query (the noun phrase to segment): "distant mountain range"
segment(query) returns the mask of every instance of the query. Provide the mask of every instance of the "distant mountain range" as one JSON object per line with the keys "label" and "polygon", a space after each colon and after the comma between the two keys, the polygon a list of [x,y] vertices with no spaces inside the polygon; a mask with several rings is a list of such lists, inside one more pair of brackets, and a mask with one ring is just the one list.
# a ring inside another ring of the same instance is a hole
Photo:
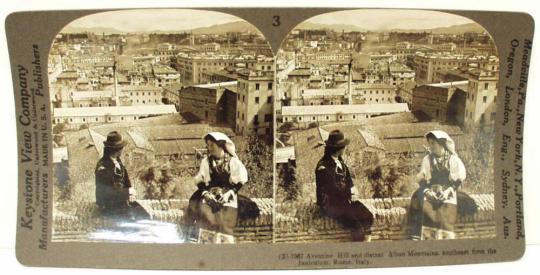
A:
{"label": "distant mountain range", "polygon": [[343,31],[348,32],[354,31],[363,32],[369,31],[380,32],[424,32],[422,31],[431,32],[437,34],[443,33],[452,34],[457,34],[467,32],[483,32],[484,30],[479,24],[473,23],[462,24],[458,25],[454,25],[446,27],[442,27],[427,29],[401,29],[397,28],[391,29],[368,29],[353,25],[339,24],[323,24],[307,22],[303,22],[296,28],[303,29],[328,29],[333,30],[339,32]]}
{"label": "distant mountain range", "polygon": [[[369,31],[400,32],[423,32],[421,31],[431,32],[437,34],[441,33],[456,34],[467,32],[483,32],[484,30],[481,26],[475,23],[462,24],[445,27],[441,27],[428,29],[389,29],[369,30],[355,25],[337,24],[324,24],[305,22],[300,24],[297,28],[302,29],[328,29],[340,32],[344,30],[346,32],[356,31],[363,32]],[[164,30],[146,31],[142,33],[164,33],[187,32],[192,32],[196,34],[223,34],[229,32],[245,32],[243,31],[259,32],[254,26],[247,22],[243,21],[236,21],[233,22],[198,28],[174,31],[162,31]],[[99,34],[119,34],[126,33],[128,32],[111,27],[94,27],[90,28],[80,27],[73,27],[67,26],[61,33],[78,33],[89,32]]]}
{"label": "distant mountain range", "polygon": [[79,27],[67,26],[59,33],[87,33],[85,32],[100,34],[104,33],[108,35],[111,34],[121,34],[126,32],[124,32],[119,30],[111,27],[92,27],[88,28],[84,27]]}
{"label": "distant mountain range", "polygon": [[192,30],[191,31],[196,34],[203,34],[208,33],[217,34],[221,34],[229,32],[242,32],[249,31],[253,33],[254,32],[260,32],[254,26],[247,22],[243,21],[235,21],[237,22],[233,22],[217,25],[215,25],[208,27],[197,28]]}
{"label": "distant mountain range", "polygon": [[[201,27],[192,29],[178,30],[165,30],[145,31],[141,33],[171,33],[188,32],[192,32],[196,34],[221,34],[229,32],[242,32],[246,31],[257,32],[259,31],[252,25],[244,21],[237,21],[233,22],[209,26],[210,27]],[[124,34],[129,32],[110,27],[76,27],[68,26],[62,30],[61,33],[82,33],[87,32],[99,34]]]}

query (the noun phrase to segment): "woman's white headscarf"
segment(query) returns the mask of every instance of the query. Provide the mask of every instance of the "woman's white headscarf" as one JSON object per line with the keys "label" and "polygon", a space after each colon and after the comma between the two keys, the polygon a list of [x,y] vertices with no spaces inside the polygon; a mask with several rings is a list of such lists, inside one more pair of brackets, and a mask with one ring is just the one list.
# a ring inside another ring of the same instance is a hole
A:
{"label": "woman's white headscarf", "polygon": [[234,157],[237,157],[236,152],[235,145],[231,139],[225,134],[220,132],[210,132],[203,137],[203,139],[209,136],[213,137],[216,141],[221,141],[219,140],[225,141],[225,151]]}
{"label": "woman's white headscarf", "polygon": [[457,155],[455,147],[455,144],[452,138],[445,132],[441,130],[434,130],[425,134],[426,139],[427,137],[427,136],[431,134],[437,138],[438,140],[443,139],[445,139],[445,149],[449,151],[452,154]]}
{"label": "woman's white headscarf", "polygon": [[[434,130],[429,132],[425,135],[426,137],[431,134],[438,139],[445,139],[445,147],[447,151],[451,154],[448,165],[449,172],[449,179],[453,181],[459,180],[464,181],[466,177],[466,170],[464,164],[456,153],[455,144],[453,140],[446,132],[439,130]],[[417,174],[417,180],[427,180],[427,181],[431,180],[431,164],[430,159],[428,154],[423,160],[420,168],[420,172]]]}

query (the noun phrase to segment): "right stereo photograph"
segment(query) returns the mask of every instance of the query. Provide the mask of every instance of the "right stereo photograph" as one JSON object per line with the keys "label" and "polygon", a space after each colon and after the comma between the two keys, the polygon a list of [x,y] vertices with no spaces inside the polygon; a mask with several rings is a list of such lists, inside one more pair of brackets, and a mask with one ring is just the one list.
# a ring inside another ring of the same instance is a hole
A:
{"label": "right stereo photograph", "polygon": [[369,10],[365,9],[326,13],[306,20],[291,31],[283,42],[276,58],[277,93],[275,98],[276,124],[274,241],[278,243],[357,242],[412,240],[483,239],[496,237],[494,197],[494,126],[498,86],[499,60],[496,46],[490,34],[479,24],[467,18],[443,12],[412,10]]}

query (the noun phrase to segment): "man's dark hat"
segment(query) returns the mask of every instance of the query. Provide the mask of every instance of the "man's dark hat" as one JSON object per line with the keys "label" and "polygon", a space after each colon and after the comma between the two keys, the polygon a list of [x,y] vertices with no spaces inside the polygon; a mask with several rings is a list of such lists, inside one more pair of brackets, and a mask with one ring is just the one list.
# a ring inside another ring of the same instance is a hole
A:
{"label": "man's dark hat", "polygon": [[111,131],[107,136],[106,142],[105,140],[104,142],[104,146],[107,147],[118,149],[123,148],[127,143],[127,141],[122,139],[122,136],[116,131]]}
{"label": "man's dark hat", "polygon": [[329,137],[328,138],[325,142],[326,146],[331,147],[343,147],[347,146],[350,142],[350,140],[345,138],[343,133],[339,130],[334,130],[329,133]]}

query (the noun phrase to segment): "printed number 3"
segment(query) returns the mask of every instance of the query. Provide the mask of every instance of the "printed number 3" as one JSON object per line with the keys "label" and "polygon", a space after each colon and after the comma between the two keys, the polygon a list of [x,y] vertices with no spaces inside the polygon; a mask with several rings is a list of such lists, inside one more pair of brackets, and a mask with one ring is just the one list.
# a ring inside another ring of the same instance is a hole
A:
{"label": "printed number 3", "polygon": [[280,16],[276,15],[275,15],[272,17],[273,19],[272,27],[273,26],[275,27],[280,26],[281,22],[280,21]]}

